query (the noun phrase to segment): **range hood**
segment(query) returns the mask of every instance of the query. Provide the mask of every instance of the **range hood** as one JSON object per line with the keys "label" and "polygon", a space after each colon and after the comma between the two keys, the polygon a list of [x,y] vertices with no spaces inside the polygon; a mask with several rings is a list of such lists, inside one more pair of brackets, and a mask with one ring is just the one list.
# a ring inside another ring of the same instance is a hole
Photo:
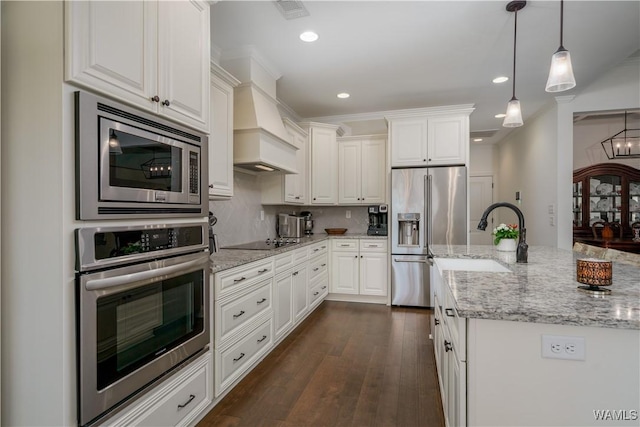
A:
{"label": "range hood", "polygon": [[234,166],[252,173],[259,173],[264,172],[285,174],[298,173],[296,165],[296,153],[299,148],[292,144],[289,135],[285,129],[275,100],[252,82],[246,82],[235,88],[234,95]]}

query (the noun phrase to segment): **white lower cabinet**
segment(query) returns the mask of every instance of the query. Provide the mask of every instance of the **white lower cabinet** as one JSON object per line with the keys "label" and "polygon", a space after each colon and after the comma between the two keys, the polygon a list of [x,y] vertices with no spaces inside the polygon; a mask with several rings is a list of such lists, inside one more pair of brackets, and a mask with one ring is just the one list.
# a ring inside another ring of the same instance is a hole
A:
{"label": "white lower cabinet", "polygon": [[388,270],[388,264],[387,241],[380,239],[333,239],[332,244],[332,255],[331,260],[332,268],[330,293],[359,295],[382,296],[387,296]]}
{"label": "white lower cabinet", "polygon": [[308,278],[308,265],[305,263],[296,267],[292,273],[293,283],[293,309],[294,323],[296,324],[302,320],[305,317],[309,310],[308,294],[307,290]]}
{"label": "white lower cabinet", "polygon": [[294,319],[293,314],[293,272],[290,270],[276,276],[274,283],[275,302],[274,317],[275,336],[277,340],[289,331],[293,326]]}
{"label": "white lower cabinet", "polygon": [[109,419],[105,424],[113,426],[175,426],[192,425],[200,413],[209,405],[213,398],[212,352],[208,351],[193,362],[153,389],[148,393],[130,409],[125,411],[116,418]]}
{"label": "white lower cabinet", "polygon": [[434,321],[433,328],[434,352],[446,426],[457,426],[466,425],[467,419],[467,404],[466,400],[467,392],[466,386],[467,382],[466,373],[467,368],[466,349],[466,320],[459,317],[454,306],[454,300],[449,288],[443,285],[441,274],[437,270],[433,276],[432,284],[434,291]]}

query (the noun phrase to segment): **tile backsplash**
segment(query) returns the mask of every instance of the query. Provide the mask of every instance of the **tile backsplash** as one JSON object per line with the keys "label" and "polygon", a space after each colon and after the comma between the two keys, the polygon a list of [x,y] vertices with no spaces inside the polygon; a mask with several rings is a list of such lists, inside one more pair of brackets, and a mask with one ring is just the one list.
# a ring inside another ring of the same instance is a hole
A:
{"label": "tile backsplash", "polygon": [[[258,176],[242,173],[235,171],[234,176],[234,196],[228,201],[209,201],[209,209],[218,219],[214,229],[221,247],[276,237],[275,226],[277,212],[295,212],[308,211],[312,213],[315,234],[325,234],[324,228],[348,228],[347,233],[366,233],[368,222],[367,206],[274,206],[261,204],[261,195]],[[346,218],[347,211],[351,211],[351,218]],[[264,219],[261,219],[261,211],[264,211]]]}

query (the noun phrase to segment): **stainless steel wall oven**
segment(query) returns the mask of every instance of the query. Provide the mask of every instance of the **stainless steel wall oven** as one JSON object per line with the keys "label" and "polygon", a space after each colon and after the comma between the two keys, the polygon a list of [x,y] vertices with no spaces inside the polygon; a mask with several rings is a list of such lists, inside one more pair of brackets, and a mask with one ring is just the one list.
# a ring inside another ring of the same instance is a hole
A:
{"label": "stainless steel wall oven", "polygon": [[206,222],[176,225],[86,228],[76,230],[77,262],[76,289],[78,385],[78,420],[80,425],[92,424],[126,405],[136,395],[167,375],[175,371],[205,351],[210,342],[209,327],[209,259]]}
{"label": "stainless steel wall oven", "polygon": [[207,187],[208,165],[208,136],[114,102],[79,90],[75,93],[76,185],[77,219],[112,219],[133,218],[206,216],[208,209]]}

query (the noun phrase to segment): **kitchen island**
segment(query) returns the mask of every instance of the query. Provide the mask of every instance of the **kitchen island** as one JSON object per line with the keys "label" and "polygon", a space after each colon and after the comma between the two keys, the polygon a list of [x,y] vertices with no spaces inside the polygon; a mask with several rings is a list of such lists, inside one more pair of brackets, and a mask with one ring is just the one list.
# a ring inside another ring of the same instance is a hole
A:
{"label": "kitchen island", "polygon": [[435,297],[433,337],[444,408],[450,425],[639,425],[640,395],[640,267],[614,262],[611,294],[594,296],[577,290],[576,260],[585,256],[556,248],[530,247],[528,264],[515,264],[514,254],[497,252],[492,246],[436,246],[431,248],[437,261],[447,258],[496,260],[510,271],[498,272],[433,269],[432,281]]}

